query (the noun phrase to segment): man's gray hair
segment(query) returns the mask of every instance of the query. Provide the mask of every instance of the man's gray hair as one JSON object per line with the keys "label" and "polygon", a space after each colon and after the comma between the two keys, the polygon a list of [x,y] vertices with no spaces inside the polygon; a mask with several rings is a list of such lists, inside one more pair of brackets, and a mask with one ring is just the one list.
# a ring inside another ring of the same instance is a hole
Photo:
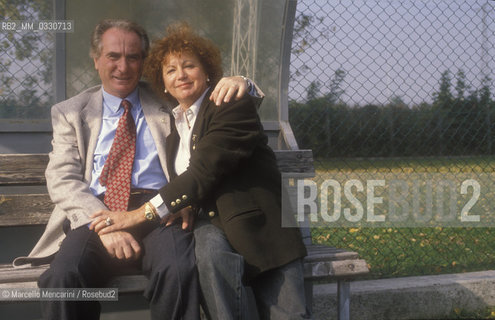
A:
{"label": "man's gray hair", "polygon": [[91,58],[99,58],[101,54],[102,46],[102,37],[104,33],[108,30],[112,28],[117,28],[117,29],[129,32],[134,32],[140,37],[142,45],[142,54],[143,60],[147,55],[149,50],[150,44],[148,36],[144,28],[132,21],[124,19],[106,19],[98,23],[95,28],[91,36],[91,41],[90,54]]}

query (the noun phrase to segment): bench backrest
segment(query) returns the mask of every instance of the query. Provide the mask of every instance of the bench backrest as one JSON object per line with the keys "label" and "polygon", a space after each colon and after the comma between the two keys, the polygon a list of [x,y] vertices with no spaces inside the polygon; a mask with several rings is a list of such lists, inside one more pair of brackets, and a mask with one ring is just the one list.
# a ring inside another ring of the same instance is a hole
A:
{"label": "bench backrest", "polygon": [[[46,224],[53,209],[53,205],[45,189],[36,193],[32,193],[0,192],[0,226],[12,226],[35,225]],[[5,188],[17,186],[44,186],[46,182],[44,174],[48,160],[48,154],[0,154],[0,187]],[[279,169],[283,173],[289,177],[297,178],[302,176],[306,177],[314,175],[313,159],[311,150],[300,150],[294,151],[280,150],[275,152]]]}

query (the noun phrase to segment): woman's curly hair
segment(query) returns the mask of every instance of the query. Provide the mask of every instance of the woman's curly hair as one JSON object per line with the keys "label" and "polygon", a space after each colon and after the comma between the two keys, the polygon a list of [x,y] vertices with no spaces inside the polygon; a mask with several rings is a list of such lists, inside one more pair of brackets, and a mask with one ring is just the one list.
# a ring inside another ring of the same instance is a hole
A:
{"label": "woman's curly hair", "polygon": [[162,69],[165,58],[170,54],[180,54],[186,52],[197,56],[207,75],[210,80],[209,85],[214,87],[221,78],[223,74],[221,54],[217,45],[212,41],[206,38],[200,36],[185,22],[169,25],[166,31],[166,35],[152,44],[150,52],[144,64],[144,76],[150,83],[156,92],[170,101],[176,101],[169,93],[164,93],[164,85]]}

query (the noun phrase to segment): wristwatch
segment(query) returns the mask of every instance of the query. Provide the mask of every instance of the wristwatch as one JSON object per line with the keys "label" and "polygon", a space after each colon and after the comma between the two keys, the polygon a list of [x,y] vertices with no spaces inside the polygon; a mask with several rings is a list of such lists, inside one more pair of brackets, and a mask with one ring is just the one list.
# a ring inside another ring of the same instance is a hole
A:
{"label": "wristwatch", "polygon": [[145,205],[145,209],[144,216],[147,220],[152,221],[155,219],[156,215],[155,211],[152,205],[148,202],[146,202]]}

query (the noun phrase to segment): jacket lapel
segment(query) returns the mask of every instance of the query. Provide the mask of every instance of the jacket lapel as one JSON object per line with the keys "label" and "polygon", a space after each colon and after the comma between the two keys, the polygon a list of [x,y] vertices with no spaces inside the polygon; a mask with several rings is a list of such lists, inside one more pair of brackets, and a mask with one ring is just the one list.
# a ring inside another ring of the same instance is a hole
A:
{"label": "jacket lapel", "polygon": [[91,95],[86,106],[81,110],[81,122],[83,138],[81,139],[84,143],[84,145],[79,145],[81,156],[85,158],[85,178],[90,179],[93,168],[93,159],[94,153],[97,143],[99,133],[101,129],[102,121],[103,103],[102,88]]}
{"label": "jacket lapel", "polygon": [[210,106],[211,101],[209,99],[210,94],[211,96],[212,89],[210,89],[205,96],[202,102],[192,130],[190,145],[190,153],[192,154],[195,150],[197,144],[204,133],[205,129],[207,126],[206,122],[207,120],[205,116],[207,110],[211,107],[217,107],[214,105]]}
{"label": "jacket lapel", "polygon": [[173,125],[173,129],[171,134],[167,137],[166,142],[167,165],[170,175],[170,180],[174,179],[177,175],[175,169],[175,159],[177,155],[179,143],[180,141],[180,137],[175,127],[175,124],[171,124]]}

